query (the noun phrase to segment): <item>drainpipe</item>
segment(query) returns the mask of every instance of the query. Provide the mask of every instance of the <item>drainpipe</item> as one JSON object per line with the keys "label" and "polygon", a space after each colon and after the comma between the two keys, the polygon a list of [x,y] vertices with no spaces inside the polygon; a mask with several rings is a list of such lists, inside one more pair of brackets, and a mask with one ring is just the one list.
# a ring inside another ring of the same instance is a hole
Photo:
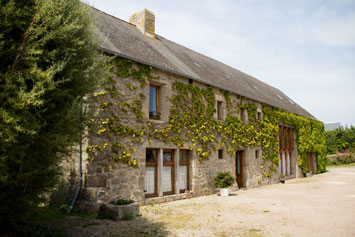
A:
{"label": "drainpipe", "polygon": [[[75,203],[80,192],[82,187],[82,135],[80,130],[79,135],[79,147],[78,166],[78,174],[79,178],[78,180],[79,186],[76,192],[73,200],[68,211],[68,213],[70,213],[74,207]],[[82,105],[80,102],[80,121],[81,119]]]}

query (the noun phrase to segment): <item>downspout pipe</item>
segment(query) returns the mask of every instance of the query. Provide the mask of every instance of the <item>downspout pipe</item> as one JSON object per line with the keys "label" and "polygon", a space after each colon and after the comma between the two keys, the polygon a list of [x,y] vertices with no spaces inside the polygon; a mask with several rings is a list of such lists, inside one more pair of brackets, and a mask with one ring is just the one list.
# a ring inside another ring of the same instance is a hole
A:
{"label": "downspout pipe", "polygon": [[[79,151],[78,160],[78,181],[79,185],[77,189],[75,194],[74,199],[73,199],[69,209],[68,212],[69,213],[73,210],[75,203],[80,192],[82,187],[82,135],[80,130],[79,135],[79,143],[78,147]],[[81,102],[80,105],[80,119],[81,121],[82,106]]]}

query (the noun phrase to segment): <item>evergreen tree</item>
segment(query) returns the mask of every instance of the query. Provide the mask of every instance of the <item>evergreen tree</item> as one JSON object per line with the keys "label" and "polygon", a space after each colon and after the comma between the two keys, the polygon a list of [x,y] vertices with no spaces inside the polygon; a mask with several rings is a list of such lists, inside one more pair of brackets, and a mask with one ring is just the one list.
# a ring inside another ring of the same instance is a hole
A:
{"label": "evergreen tree", "polygon": [[69,154],[71,147],[78,142],[80,132],[84,126],[83,122],[80,118],[80,114],[82,99],[94,90],[102,73],[102,58],[99,54],[88,7],[77,0],[28,0],[24,1],[10,0],[0,0],[0,141],[0,233],[17,227],[28,219],[32,214],[31,210],[40,202],[41,195],[53,186],[59,173],[58,163],[64,156]]}

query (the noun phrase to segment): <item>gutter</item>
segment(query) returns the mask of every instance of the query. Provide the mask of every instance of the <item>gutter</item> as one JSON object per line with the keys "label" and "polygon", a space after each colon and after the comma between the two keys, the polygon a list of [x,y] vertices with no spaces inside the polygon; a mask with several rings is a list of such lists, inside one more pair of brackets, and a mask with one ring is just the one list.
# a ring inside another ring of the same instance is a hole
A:
{"label": "gutter", "polygon": [[[78,166],[79,164],[78,171],[78,181],[79,185],[78,189],[77,189],[75,194],[74,199],[73,199],[69,209],[68,208],[68,213],[70,213],[73,209],[78,196],[81,190],[82,186],[82,135],[80,130],[79,135],[79,144],[78,148],[79,152],[78,159]],[[80,119],[81,121],[82,106],[81,102],[80,105]]]}

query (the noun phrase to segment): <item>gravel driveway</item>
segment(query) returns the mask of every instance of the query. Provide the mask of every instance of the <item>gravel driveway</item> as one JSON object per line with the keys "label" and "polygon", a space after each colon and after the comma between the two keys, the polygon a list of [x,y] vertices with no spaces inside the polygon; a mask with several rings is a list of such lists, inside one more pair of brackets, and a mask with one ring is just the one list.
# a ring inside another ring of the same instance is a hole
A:
{"label": "gravel driveway", "polygon": [[104,220],[92,220],[84,222],[78,218],[71,218],[71,227],[66,224],[68,232],[74,236],[78,235],[93,236],[230,236],[355,236],[355,167],[346,167],[342,168],[330,168],[329,172],[308,178],[286,181],[286,184],[278,184],[247,190],[240,190],[227,197],[222,197],[215,195],[206,196],[156,205],[144,206],[140,208],[141,216],[131,221],[124,221],[116,222]]}

